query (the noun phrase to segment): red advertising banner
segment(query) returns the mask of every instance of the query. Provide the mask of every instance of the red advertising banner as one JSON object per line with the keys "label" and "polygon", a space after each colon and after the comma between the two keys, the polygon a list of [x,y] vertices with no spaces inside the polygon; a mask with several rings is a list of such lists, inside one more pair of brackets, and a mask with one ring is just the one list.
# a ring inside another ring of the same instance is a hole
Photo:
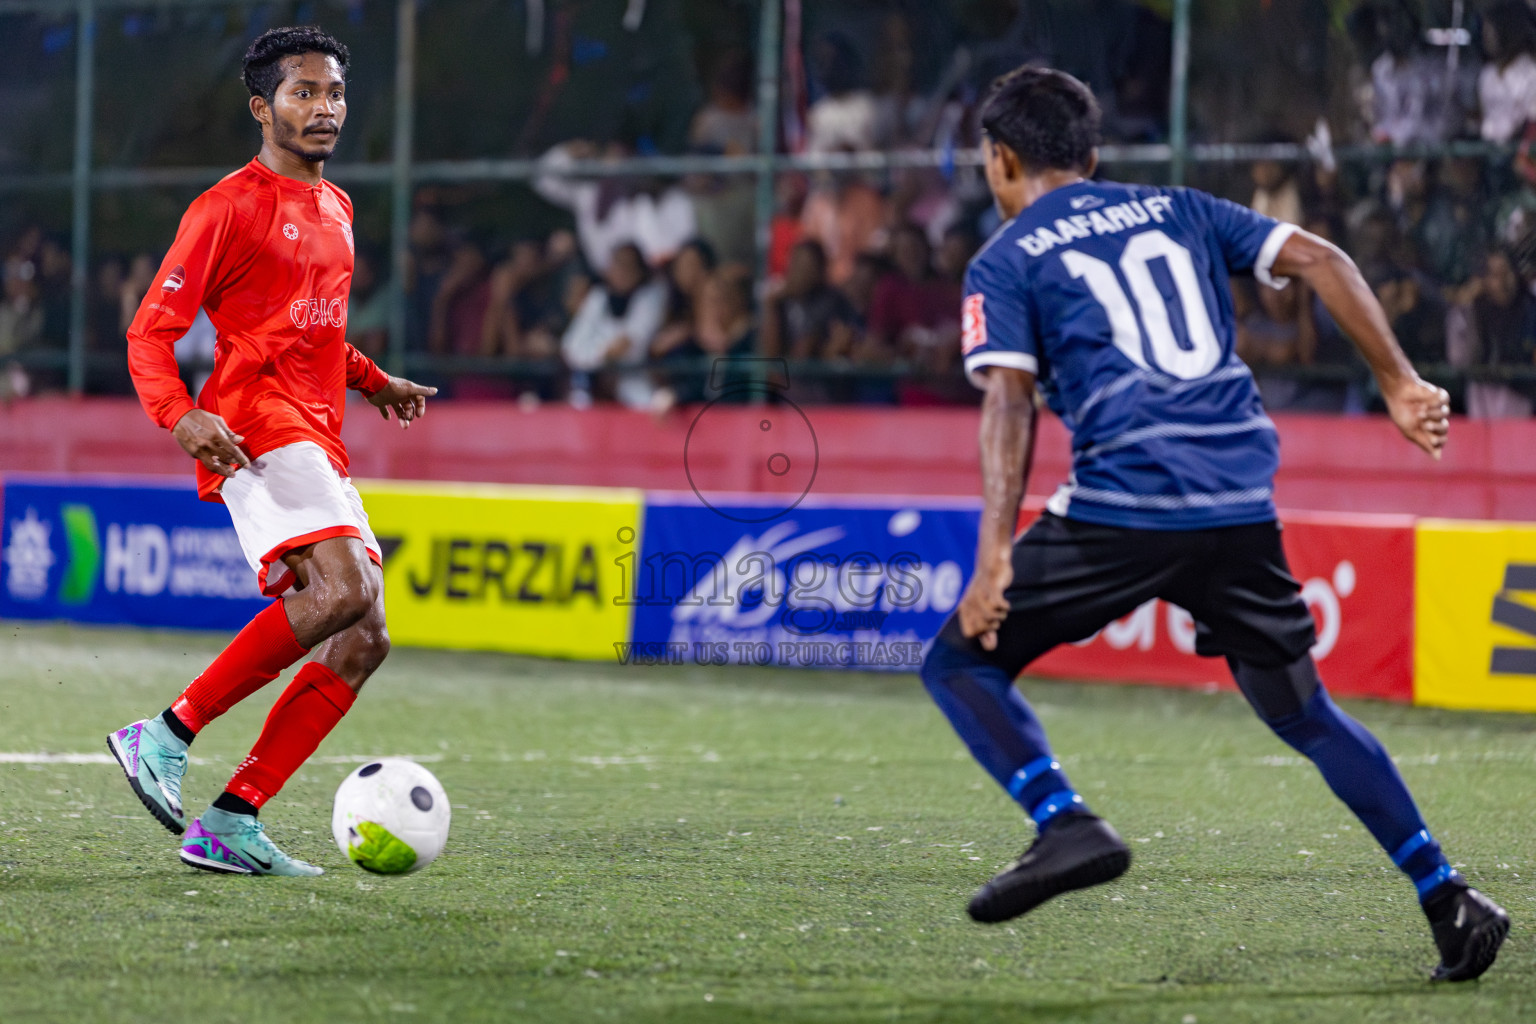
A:
{"label": "red advertising banner", "polygon": [[[1329,690],[1337,695],[1411,702],[1413,698],[1414,521],[1412,517],[1318,513],[1283,513],[1284,545],[1293,571],[1318,625],[1318,640],[1312,651]],[[1155,599],[1082,642],[1058,648],[1029,667],[1029,674],[1069,678],[1139,681],[1189,686],[1234,686],[1224,660],[1197,657],[1194,652],[1195,627],[1191,615],[1179,608]],[[1038,509],[1021,516],[1021,524],[1033,521]]]}

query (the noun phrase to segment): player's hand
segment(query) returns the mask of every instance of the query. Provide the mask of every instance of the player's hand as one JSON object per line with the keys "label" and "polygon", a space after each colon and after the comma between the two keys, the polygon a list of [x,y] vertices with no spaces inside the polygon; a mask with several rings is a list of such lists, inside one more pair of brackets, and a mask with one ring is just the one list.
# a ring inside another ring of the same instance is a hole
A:
{"label": "player's hand", "polygon": [[233,477],[238,468],[250,466],[250,460],[239,447],[244,436],[233,433],[222,417],[202,409],[193,409],[180,418],[172,429],[173,436],[187,453],[201,462],[208,470],[224,477]]}
{"label": "player's hand", "polygon": [[1449,420],[1449,396],[1446,390],[1414,377],[1387,392],[1383,395],[1392,419],[1404,436],[1438,461],[1448,436]]}
{"label": "player's hand", "polygon": [[992,651],[997,648],[997,631],[1010,610],[1004,593],[1012,580],[1011,552],[1004,550],[997,557],[985,559],[985,564],[979,564],[959,604],[958,611],[962,633],[968,638],[979,637],[983,650]]}
{"label": "player's hand", "polygon": [[379,409],[382,417],[388,421],[392,409],[402,428],[408,428],[412,420],[425,416],[426,398],[436,395],[438,388],[420,385],[400,377],[391,377],[387,385],[366,399]]}

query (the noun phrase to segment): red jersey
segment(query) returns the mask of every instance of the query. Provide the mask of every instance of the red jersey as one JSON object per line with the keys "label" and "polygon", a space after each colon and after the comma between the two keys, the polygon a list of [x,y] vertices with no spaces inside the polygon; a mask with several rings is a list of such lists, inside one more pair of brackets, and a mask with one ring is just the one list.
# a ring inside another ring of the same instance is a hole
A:
{"label": "red jersey", "polygon": [[[152,420],[168,429],[195,406],[221,416],[233,432],[244,437],[243,450],[253,459],[271,450],[303,440],[315,441],[344,475],[349,460],[340,437],[346,387],[372,394],[387,385],[388,375],[345,341],[347,305],[353,268],[352,205],[347,194],[327,181],[313,186],[278,174],[255,159],[197,198],[183,217],[176,237],[127,334],[129,368],[142,403]],[[173,345],[188,331],[201,306],[217,331],[214,370],[194,405],[178,375]],[[197,464],[199,496],[216,502],[222,478]]]}

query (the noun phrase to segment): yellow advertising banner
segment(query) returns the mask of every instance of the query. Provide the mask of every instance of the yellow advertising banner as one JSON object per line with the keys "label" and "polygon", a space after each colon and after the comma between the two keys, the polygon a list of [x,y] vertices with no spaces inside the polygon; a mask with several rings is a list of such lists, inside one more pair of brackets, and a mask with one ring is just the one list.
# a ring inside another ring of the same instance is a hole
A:
{"label": "yellow advertising banner", "polygon": [[637,550],[643,497],[638,490],[359,481],[357,485],[384,555],[386,611],[392,640],[401,645],[488,650],[577,659],[612,658],[616,644],[629,641],[631,608],[614,603],[623,586],[619,555]]}
{"label": "yellow advertising banner", "polygon": [[1450,708],[1521,711],[1536,711],[1536,525],[1449,520],[1421,520],[1416,529],[1415,638],[1415,703]]}

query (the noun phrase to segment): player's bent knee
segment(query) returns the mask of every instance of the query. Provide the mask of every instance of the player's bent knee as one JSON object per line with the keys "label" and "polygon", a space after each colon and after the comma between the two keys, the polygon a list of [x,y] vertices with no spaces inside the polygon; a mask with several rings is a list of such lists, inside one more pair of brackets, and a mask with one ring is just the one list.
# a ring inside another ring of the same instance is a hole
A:
{"label": "player's bent knee", "polygon": [[387,629],[381,625],[376,629],[370,629],[366,635],[365,646],[362,653],[370,673],[376,670],[386,659],[391,649],[391,642]]}
{"label": "player's bent knee", "polygon": [[382,587],[379,574],[370,563],[365,562],[360,566],[346,566],[324,576],[318,581],[317,596],[324,611],[327,626],[331,635],[350,628],[363,621],[379,603]]}
{"label": "player's bent knee", "polygon": [[1339,732],[1348,728],[1348,719],[1331,700],[1319,679],[1315,664],[1309,655],[1287,666],[1263,668],[1232,660],[1231,667],[1239,687],[1264,722],[1285,742],[1306,755]]}
{"label": "player's bent knee", "polygon": [[920,666],[919,675],[925,687],[931,692],[946,687],[945,678],[948,673],[958,666],[958,653],[941,639],[936,639],[931,645]]}
{"label": "player's bent knee", "polygon": [[1309,654],[1287,665],[1263,667],[1229,657],[1229,665],[1238,687],[1260,718],[1272,726],[1303,713],[1315,694],[1322,688],[1314,661]]}
{"label": "player's bent knee", "polygon": [[390,643],[387,633],[381,632],[370,637],[347,652],[348,666],[347,678],[355,680],[354,691],[360,690],[368,678],[381,667],[390,650]]}
{"label": "player's bent knee", "polygon": [[361,622],[366,618],[376,602],[376,597],[365,588],[345,590],[335,598],[332,608],[340,629],[349,628]]}
{"label": "player's bent knee", "polygon": [[376,605],[364,619],[332,637],[327,643],[321,656],[323,661],[347,682],[355,692],[360,691],[365,682],[384,662],[391,648],[391,641],[385,626],[382,605]]}
{"label": "player's bent knee", "polygon": [[919,671],[919,675],[926,689],[936,696],[942,691],[952,691],[957,680],[963,677],[973,683],[984,681],[991,682],[996,676],[1005,687],[1012,684],[1006,676],[1002,676],[987,662],[966,651],[946,642],[941,636],[932,643]]}
{"label": "player's bent knee", "polygon": [[355,649],[359,657],[369,663],[370,669],[375,668],[384,661],[392,647],[386,623],[384,608],[382,602],[375,602],[369,609],[367,614],[355,624],[347,636],[349,646]]}

